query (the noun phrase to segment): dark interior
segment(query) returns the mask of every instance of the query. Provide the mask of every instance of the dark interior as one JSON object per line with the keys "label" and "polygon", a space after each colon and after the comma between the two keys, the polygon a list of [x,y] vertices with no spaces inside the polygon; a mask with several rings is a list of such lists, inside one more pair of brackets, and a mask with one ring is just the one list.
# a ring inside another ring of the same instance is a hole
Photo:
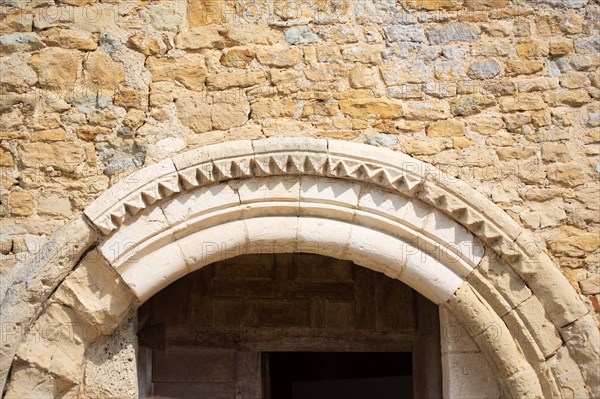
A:
{"label": "dark interior", "polygon": [[412,386],[412,354],[404,352],[388,352],[384,353],[374,352],[272,352],[267,355],[266,363],[268,367],[270,398],[275,399],[404,399],[413,397]]}

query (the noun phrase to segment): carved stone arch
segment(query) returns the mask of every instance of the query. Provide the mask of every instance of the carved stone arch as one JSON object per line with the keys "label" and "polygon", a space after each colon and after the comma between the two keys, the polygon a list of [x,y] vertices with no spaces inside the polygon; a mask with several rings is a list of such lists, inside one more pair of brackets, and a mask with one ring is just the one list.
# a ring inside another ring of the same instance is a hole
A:
{"label": "carved stone arch", "polygon": [[[56,234],[44,253],[30,265],[32,271],[26,280],[28,298],[17,298],[15,289],[3,298],[3,323],[20,326],[23,332],[8,335],[1,349],[4,378],[15,354],[6,397],[22,397],[23,393],[56,396],[76,391],[87,346],[115,329],[128,313],[171,282],[196,269],[221,259],[247,253],[310,252],[349,260],[405,282],[437,304],[446,307],[463,324],[490,363],[506,397],[566,397],[574,395],[598,396],[598,334],[592,316],[538,242],[497,206],[469,186],[416,159],[381,148],[331,140],[280,138],[226,143],[188,151],[142,169],[112,187],[86,208],[85,213]],[[79,326],[65,334],[61,326]],[[577,366],[571,358],[585,359]],[[48,330],[55,339],[48,345]],[[37,302],[39,306],[22,305]]]}

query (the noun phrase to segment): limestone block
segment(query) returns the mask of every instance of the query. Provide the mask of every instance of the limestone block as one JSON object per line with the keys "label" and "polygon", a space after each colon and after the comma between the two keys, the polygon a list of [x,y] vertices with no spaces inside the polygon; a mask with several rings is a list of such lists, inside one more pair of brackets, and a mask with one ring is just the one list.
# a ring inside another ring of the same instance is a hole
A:
{"label": "limestone block", "polygon": [[267,73],[260,71],[256,72],[236,73],[221,73],[208,76],[206,82],[207,87],[211,90],[223,90],[234,87],[239,87],[244,88],[265,83],[267,80]]}
{"label": "limestone block", "polygon": [[263,248],[257,243],[250,243],[246,237],[246,223],[242,220],[235,220],[241,218],[241,212],[229,221],[225,221],[217,225],[200,230],[179,239],[177,243],[183,255],[188,266],[189,270],[193,271],[212,263],[233,257],[255,253],[270,253],[268,250],[268,245]]}
{"label": "limestone block", "polygon": [[127,262],[130,257],[135,255],[143,241],[148,237],[158,233],[167,228],[169,224],[160,207],[150,207],[141,212],[134,220],[125,223],[113,234],[106,240],[97,247],[102,256],[110,263],[113,268],[118,268]]}
{"label": "limestone block", "polygon": [[82,373],[81,367],[84,361],[84,352],[88,343],[97,339],[100,333],[93,328],[89,328],[87,323],[78,318],[75,312],[67,307],[56,303],[51,303],[35,323],[17,352],[17,357],[21,360],[35,365],[46,372],[50,372],[73,384],[79,383]]}
{"label": "limestone block", "polygon": [[59,287],[55,293],[54,298],[77,313],[80,319],[90,324],[92,328],[96,328],[99,334],[106,335],[111,333],[122,321],[127,314],[137,304],[137,299],[108,262],[103,257],[98,250],[93,250],[86,255],[77,268]]}
{"label": "limestone block", "polygon": [[229,144],[225,147],[217,145],[211,145],[197,148],[184,152],[173,157],[173,162],[177,170],[183,170],[195,165],[200,165],[212,161],[217,161],[227,157],[236,158],[238,157],[251,158],[254,152],[253,147],[253,141],[249,140],[240,140],[227,143]]}
{"label": "limestone block", "polygon": [[218,27],[212,26],[197,29],[191,29],[180,32],[174,39],[175,46],[180,49],[186,50],[209,49],[222,49],[231,43],[226,36],[220,34]]}
{"label": "limestone block", "polygon": [[39,83],[42,88],[53,90],[63,90],[71,88],[74,84],[77,77],[77,72],[81,61],[81,57],[77,51],[58,48],[47,48],[33,55],[30,60],[31,65],[38,75]]}
{"label": "limestone block", "polygon": [[444,44],[455,41],[473,42],[479,40],[479,34],[477,30],[469,25],[461,22],[454,22],[450,23],[447,23],[429,30],[427,36],[431,44],[436,45]]}
{"label": "limestone block", "polygon": [[88,51],[95,50],[97,47],[97,43],[92,34],[84,30],[52,28],[42,32],[41,35],[42,39],[47,46],[52,46],[61,47],[67,49],[74,49]]}
{"label": "limestone block", "polygon": [[530,290],[516,273],[497,255],[489,249],[474,272],[468,279],[471,284],[486,298],[488,302],[500,316],[502,316],[520,304],[532,295]]}
{"label": "limestone block", "polygon": [[98,50],[88,55],[84,62],[84,81],[87,87],[91,88],[94,90],[114,90],[125,80],[125,73],[122,65],[112,60],[111,56],[99,50]]}
{"label": "limestone block", "polygon": [[[300,194],[300,177],[294,176],[287,176],[285,177],[278,177],[251,179],[246,179],[238,182],[234,181],[230,184],[236,191],[239,196],[239,199],[242,205],[256,204],[260,207],[262,202],[291,202],[292,208],[287,207],[280,211],[289,213],[289,209],[297,208]],[[272,206],[270,211],[267,206],[263,211],[270,215],[275,215],[274,211],[275,207]]]}
{"label": "limestone block", "polygon": [[41,142],[23,143],[19,146],[22,161],[24,166],[31,168],[40,168],[46,166],[51,166],[61,171],[68,173],[74,173],[75,169],[85,160],[85,154],[83,148],[77,145],[63,141],[45,143]]}
{"label": "limestone block", "polygon": [[236,48],[234,49],[225,49],[219,61],[223,66],[229,67],[243,69],[247,68],[255,58],[256,54],[254,50],[243,48]]}
{"label": "limestone block", "polygon": [[237,99],[237,101],[231,101],[217,102],[210,107],[210,113],[213,129],[226,130],[245,125],[248,120],[251,111],[249,103],[244,99]]}
{"label": "limestone block", "polygon": [[476,62],[470,65],[469,74],[471,77],[479,79],[490,79],[495,77],[499,75],[501,71],[501,66],[497,61],[493,60],[486,60],[484,61]]}
{"label": "limestone block", "polygon": [[86,354],[85,372],[81,390],[84,396],[98,398],[138,398],[137,366],[135,361],[137,348],[137,331],[136,314],[125,322],[111,335],[91,345]]}
{"label": "limestone block", "polygon": [[440,305],[439,309],[440,325],[440,336],[441,354],[462,353],[480,353],[479,349],[471,337],[469,333],[458,321],[446,307]]}
{"label": "limestone block", "polygon": [[427,102],[404,102],[404,115],[406,119],[413,120],[420,120],[427,121],[445,119],[450,116],[450,108],[447,102],[439,100],[431,100]]}
{"label": "limestone block", "polygon": [[212,122],[212,109],[205,95],[200,94],[196,95],[187,95],[179,97],[176,102],[177,115],[182,124],[190,128],[196,133],[202,133],[210,131],[213,127]]}
{"label": "limestone block", "polygon": [[589,396],[585,388],[585,384],[580,370],[577,364],[570,355],[567,348],[564,346],[558,350],[556,354],[547,360],[548,365],[552,371],[552,373],[556,379],[562,393],[565,398],[585,398]]}
{"label": "limestone block", "polygon": [[236,189],[229,185],[222,184],[214,186],[204,187],[188,193],[184,193],[161,205],[163,211],[167,222],[171,226],[179,224],[189,220],[193,220],[206,214],[220,210],[229,208],[240,204],[240,197]]}
{"label": "limestone block", "polygon": [[197,54],[189,54],[179,58],[167,58],[149,57],[146,63],[146,67],[152,75],[153,82],[167,81],[174,80],[180,83],[188,89],[198,91],[203,91],[207,72],[203,55]]}
{"label": "limestone block", "polygon": [[253,248],[257,249],[261,252],[251,252],[254,253],[284,253],[297,252],[297,240],[298,218],[295,214],[291,216],[271,216],[249,219],[245,221],[248,243],[248,248]]}
{"label": "limestone block", "polygon": [[[320,216],[319,212],[312,211],[310,205],[301,209],[301,216],[298,220],[297,235],[297,251],[304,252],[333,257],[340,259],[350,259],[347,250],[351,233],[352,225],[349,223],[325,219],[327,215]],[[337,234],[332,234],[333,229]],[[331,213],[326,214],[331,215]]]}
{"label": "limestone block", "polygon": [[379,119],[394,119],[402,116],[402,107],[401,103],[396,101],[387,99],[366,98],[364,99],[358,99],[344,100],[340,101],[340,108],[343,113],[355,118],[370,119],[374,118]]}
{"label": "limestone block", "polygon": [[257,51],[257,57],[260,63],[273,67],[282,68],[292,67],[302,61],[303,57],[303,51],[296,47],[286,47],[278,46],[280,47],[259,48]]}
{"label": "limestone block", "polygon": [[41,42],[36,34],[28,33],[11,33],[13,34],[0,35],[0,53],[27,52],[34,51],[44,47],[43,43]]}
{"label": "limestone block", "polygon": [[427,129],[427,135],[431,137],[459,137],[465,135],[465,127],[463,123],[459,121],[451,120],[444,120],[440,121],[437,121],[430,124]]}
{"label": "limestone block", "polygon": [[544,356],[547,357],[556,352],[562,344],[558,331],[548,318],[542,305],[536,297],[531,296],[515,308],[513,312],[517,313],[525,325],[532,334]]}
{"label": "limestone block", "polygon": [[455,116],[468,116],[476,114],[487,108],[494,106],[496,103],[494,96],[490,95],[473,94],[469,95],[460,96],[450,102],[451,113]]}
{"label": "limestone block", "polygon": [[592,314],[589,313],[570,324],[560,329],[560,333],[564,340],[569,351],[570,356],[577,364],[583,376],[588,391],[591,397],[600,397],[600,370],[597,365],[600,364],[600,334]]}
{"label": "limestone block", "polygon": [[28,364],[14,364],[5,398],[10,399],[39,398],[54,398],[59,396],[65,392],[72,384],[54,376],[39,368]]}
{"label": "limestone block", "polygon": [[470,268],[477,267],[484,254],[484,247],[481,241],[465,228],[441,212],[435,209],[431,209],[425,217],[422,223],[421,229],[430,235],[435,237],[444,247],[439,249],[441,256],[442,250],[448,250],[460,253],[469,263]]}
{"label": "limestone block", "polygon": [[116,222],[120,224],[124,221],[126,213],[136,214],[140,210],[160,199],[180,191],[177,174],[175,172],[175,168],[170,158],[148,166],[128,176],[119,184],[106,191],[86,208],[83,212],[106,234],[117,227]]}
{"label": "limestone block", "polygon": [[326,179],[318,177],[306,176],[302,176],[300,183],[300,201],[305,202],[329,203],[353,209],[358,205],[358,200],[361,189],[360,185],[353,183],[330,179]]}
{"label": "limestone block", "polygon": [[496,382],[495,376],[485,357],[479,353],[447,353],[442,355],[443,388],[444,398],[478,399],[485,398],[494,398],[499,397],[499,391]]}
{"label": "limestone block", "polygon": [[523,251],[524,256],[515,261],[511,262],[511,266],[521,277],[541,302],[548,316],[558,328],[562,327],[580,318],[588,312],[585,306],[577,296],[574,289],[546,253],[542,251],[540,246],[529,233],[523,232],[516,241],[517,247]]}
{"label": "limestone block", "polygon": [[142,303],[177,279],[186,275],[189,271],[188,267],[181,250],[177,243],[169,240],[170,237],[154,244],[156,248],[144,248],[144,251],[140,251],[130,258],[126,264],[122,266],[118,271],[122,278],[139,299]]}

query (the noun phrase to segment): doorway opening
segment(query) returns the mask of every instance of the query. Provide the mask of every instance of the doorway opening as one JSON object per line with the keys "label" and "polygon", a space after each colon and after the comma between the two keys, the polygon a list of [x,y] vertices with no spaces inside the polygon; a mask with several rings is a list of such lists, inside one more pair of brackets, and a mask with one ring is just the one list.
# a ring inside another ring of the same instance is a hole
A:
{"label": "doorway opening", "polygon": [[407,399],[413,398],[412,353],[402,352],[275,352],[273,353],[264,353],[262,357],[264,370],[263,375],[268,376],[267,384],[263,388],[265,399]]}
{"label": "doorway opening", "polygon": [[246,255],[218,262],[187,275],[155,295],[138,309],[138,374],[141,398],[252,399],[380,399],[441,397],[441,362],[438,307],[402,282],[346,261],[312,254],[277,254]]}

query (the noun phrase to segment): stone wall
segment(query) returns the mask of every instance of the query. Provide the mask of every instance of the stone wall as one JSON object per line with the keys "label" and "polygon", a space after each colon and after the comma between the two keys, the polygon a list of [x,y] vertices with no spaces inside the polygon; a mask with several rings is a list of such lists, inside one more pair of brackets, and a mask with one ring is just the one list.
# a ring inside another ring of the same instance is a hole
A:
{"label": "stone wall", "polygon": [[[170,1],[2,0],[0,6],[0,155],[1,276],[5,278],[21,255],[39,250],[47,237],[109,187],[132,171],[189,148],[228,140],[278,136],[310,136],[349,140],[392,148],[426,161],[467,182],[505,209],[518,223],[539,235],[564,274],[596,313],[600,312],[600,232],[599,178],[600,168],[600,74],[600,3],[596,0],[477,1],[463,0],[248,1],[174,0]],[[11,279],[3,278],[2,294]]]}

